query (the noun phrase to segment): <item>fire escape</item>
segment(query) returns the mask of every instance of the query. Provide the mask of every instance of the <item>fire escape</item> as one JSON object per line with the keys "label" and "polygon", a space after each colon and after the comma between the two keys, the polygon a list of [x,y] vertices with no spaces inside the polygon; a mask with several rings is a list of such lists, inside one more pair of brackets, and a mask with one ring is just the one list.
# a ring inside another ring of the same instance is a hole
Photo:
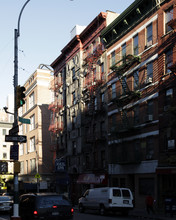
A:
{"label": "fire escape", "polygon": [[92,47],[94,48],[90,48],[84,52],[84,70],[85,68],[84,75],[84,84],[82,94],[83,92],[83,101],[84,101],[86,105],[85,110],[85,115],[84,122],[85,126],[90,126],[88,131],[86,133],[86,142],[89,143],[93,143],[98,140],[102,139],[101,131],[97,131],[95,127],[95,115],[103,109],[103,107],[97,98],[97,91],[101,86],[104,81],[103,76],[104,73],[100,71],[100,58],[104,51],[104,47],[101,43],[97,43],[97,44]]}
{"label": "fire escape", "polygon": [[[115,79],[113,78],[118,78],[118,82],[117,82],[119,86],[117,90],[115,89],[116,97],[115,97],[111,99],[112,103],[114,103],[116,108],[118,109],[118,113],[117,117],[113,118],[112,121],[112,125],[110,129],[111,134],[110,138],[112,141],[118,139],[122,141],[124,136],[125,137],[127,133],[129,136],[129,131],[133,131],[135,127],[134,117],[133,113],[126,108],[127,105],[136,100],[140,98],[141,96],[139,89],[139,86],[134,89],[130,87],[129,86],[129,82],[127,78],[126,72],[141,62],[141,58],[138,56],[133,55],[128,51],[132,51],[130,45],[128,48],[126,47],[125,55],[124,53],[123,56],[121,51],[118,55],[117,53],[118,58],[118,62],[115,63],[110,67],[113,72],[113,76],[110,80]],[[134,152],[130,153],[129,152],[128,147],[125,143],[121,143],[117,149],[118,149],[117,157],[116,159],[120,164],[127,163],[133,163],[140,162],[141,159],[139,150],[134,150]],[[112,153],[112,158],[114,158],[113,154],[113,150]],[[135,77],[133,77],[135,82]]]}
{"label": "fire escape", "polygon": [[[112,101],[117,104],[116,105],[120,113],[121,119],[122,122],[120,127],[120,131],[127,130],[132,126],[133,126],[133,123],[131,123],[131,117],[129,117],[125,108],[123,108],[133,100],[140,98],[141,95],[139,90],[138,89],[132,90],[129,87],[127,82],[127,78],[125,73],[131,68],[135,66],[139,63],[140,63],[141,59],[139,56],[137,56],[130,54],[127,51],[127,54],[123,55],[120,60],[110,67],[115,73],[115,76],[113,77],[118,77],[118,79],[121,85],[121,92],[118,91],[119,96],[118,94]],[[119,57],[121,56],[118,53]],[[134,76],[134,80],[136,80],[135,78]]]}
{"label": "fire escape", "polygon": [[[50,123],[49,127],[49,131],[50,131],[52,136],[56,138],[57,136],[57,134],[63,130],[63,122],[61,121],[61,117],[59,117],[60,115],[60,111],[63,107],[63,100],[61,92],[63,83],[62,78],[61,76],[54,76],[54,78],[51,82],[51,84],[50,88],[53,92],[54,96],[54,101],[50,104],[48,108],[51,112]],[[51,150],[55,152],[57,147],[55,143],[54,145],[51,146]]]}

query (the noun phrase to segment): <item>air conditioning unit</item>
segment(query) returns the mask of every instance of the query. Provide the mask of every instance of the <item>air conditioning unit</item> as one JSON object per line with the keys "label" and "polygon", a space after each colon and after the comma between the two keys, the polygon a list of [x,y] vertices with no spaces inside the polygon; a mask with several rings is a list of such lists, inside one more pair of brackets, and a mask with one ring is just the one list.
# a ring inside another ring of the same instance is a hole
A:
{"label": "air conditioning unit", "polygon": [[146,85],[147,85],[153,82],[153,81],[152,77],[147,77],[144,82],[145,84]]}
{"label": "air conditioning unit", "polygon": [[174,149],[175,147],[175,140],[174,139],[172,140],[168,140],[168,149]]}
{"label": "air conditioning unit", "polygon": [[152,121],[153,119],[153,115],[150,114],[145,116],[145,121],[147,122],[148,121]]}
{"label": "air conditioning unit", "polygon": [[151,46],[152,44],[152,40],[151,40],[147,42],[146,45],[147,48]]}

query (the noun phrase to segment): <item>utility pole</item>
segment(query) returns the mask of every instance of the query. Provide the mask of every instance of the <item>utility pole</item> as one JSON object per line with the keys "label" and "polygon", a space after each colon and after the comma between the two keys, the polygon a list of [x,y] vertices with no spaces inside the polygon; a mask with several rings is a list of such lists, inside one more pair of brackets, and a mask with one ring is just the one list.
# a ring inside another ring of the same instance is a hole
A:
{"label": "utility pole", "polygon": [[[25,4],[23,6],[20,12],[18,19],[18,25],[17,29],[14,30],[14,127],[18,126],[18,114],[17,99],[17,95],[18,77],[18,38],[20,35],[20,21],[22,13],[25,7],[28,3],[31,0],[27,0]],[[10,218],[14,220],[18,220],[22,219],[19,217],[19,189],[18,176],[18,172],[14,172],[14,197],[13,212],[13,216]],[[14,142],[14,145],[18,145],[18,142]],[[18,135],[18,132],[15,134]]]}

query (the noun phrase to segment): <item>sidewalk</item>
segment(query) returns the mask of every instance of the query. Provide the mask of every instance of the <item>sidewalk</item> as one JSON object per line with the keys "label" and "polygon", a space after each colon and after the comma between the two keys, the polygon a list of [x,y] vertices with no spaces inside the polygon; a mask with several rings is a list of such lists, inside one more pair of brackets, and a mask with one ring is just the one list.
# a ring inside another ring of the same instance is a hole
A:
{"label": "sidewalk", "polygon": [[137,209],[135,208],[129,212],[129,216],[139,217],[137,218],[140,219],[146,219],[161,220],[171,220],[175,219],[175,216],[171,217],[170,214],[165,214],[167,215],[159,213],[153,214],[149,214],[145,211],[147,210]]}

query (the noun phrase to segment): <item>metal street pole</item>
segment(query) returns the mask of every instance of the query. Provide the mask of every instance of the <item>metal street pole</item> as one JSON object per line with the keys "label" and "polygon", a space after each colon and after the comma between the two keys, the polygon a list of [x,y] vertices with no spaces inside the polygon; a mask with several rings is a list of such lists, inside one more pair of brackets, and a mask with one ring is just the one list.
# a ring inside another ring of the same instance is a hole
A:
{"label": "metal street pole", "polygon": [[[20,35],[20,21],[22,13],[25,7],[30,0],[27,0],[25,4],[23,6],[20,12],[18,19],[18,25],[17,29],[14,30],[14,39],[15,37],[14,44],[14,127],[18,125],[18,110],[16,100],[17,102],[17,93],[16,89],[18,85],[18,38]],[[14,175],[14,196],[13,213],[13,217],[12,215],[11,219],[20,219],[19,214],[19,191],[18,176],[18,172],[15,172]],[[14,145],[18,145],[18,142],[14,142]],[[18,135],[18,132],[15,134]]]}

